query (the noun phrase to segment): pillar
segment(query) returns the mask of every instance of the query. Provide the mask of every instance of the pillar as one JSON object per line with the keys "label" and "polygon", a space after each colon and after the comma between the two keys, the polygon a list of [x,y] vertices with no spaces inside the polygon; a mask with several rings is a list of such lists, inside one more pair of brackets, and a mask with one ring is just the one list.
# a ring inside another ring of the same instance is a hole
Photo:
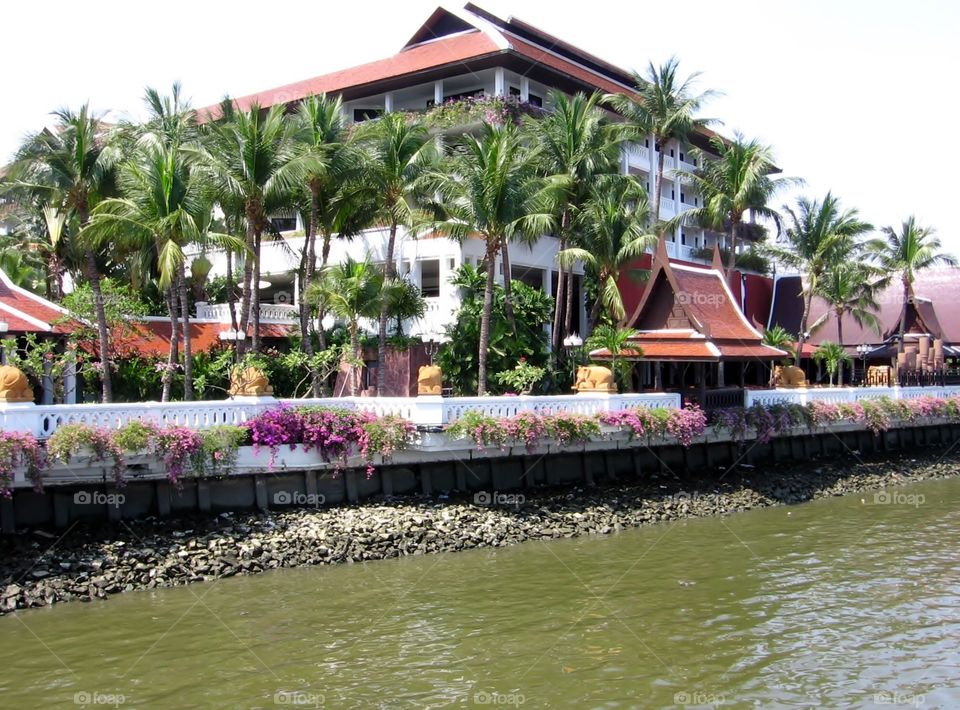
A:
{"label": "pillar", "polygon": [[526,77],[522,77],[520,83],[520,102],[529,102],[529,79]]}
{"label": "pillar", "polygon": [[719,361],[717,367],[717,387],[721,388],[725,386],[724,367],[724,361]]}
{"label": "pillar", "polygon": [[506,94],[505,81],[505,69],[502,67],[495,68],[494,81],[494,95],[502,97]]}
{"label": "pillar", "polygon": [[393,92],[387,92],[384,97],[384,113],[390,113],[394,111]]}
{"label": "pillar", "polygon": [[439,106],[443,103],[444,99],[444,87],[443,80],[438,80],[434,82],[434,105]]}

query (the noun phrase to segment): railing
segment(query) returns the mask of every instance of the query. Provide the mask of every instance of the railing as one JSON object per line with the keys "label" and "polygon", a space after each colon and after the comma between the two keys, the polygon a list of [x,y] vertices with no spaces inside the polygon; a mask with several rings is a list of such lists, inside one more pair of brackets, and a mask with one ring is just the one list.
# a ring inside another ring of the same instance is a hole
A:
{"label": "railing", "polygon": [[874,399],[885,397],[892,399],[913,399],[923,397],[932,397],[943,398],[960,395],[960,386],[945,386],[941,387],[860,387],[758,390],[747,390],[745,405],[749,407],[756,403],[768,406],[773,404],[792,403],[804,405],[813,402],[823,402],[832,404],[851,403],[867,399]]}
{"label": "railing", "polygon": [[[282,323],[289,323],[297,317],[299,311],[297,306],[290,304],[272,303],[266,304],[260,303],[260,322],[276,321]],[[197,318],[203,320],[211,320],[226,324],[230,324],[230,317],[229,304],[197,304]],[[238,320],[240,319],[240,306],[235,304],[235,313]]]}
{"label": "railing", "polygon": [[649,166],[650,156],[650,150],[646,146],[630,145],[625,149],[628,157],[628,162],[635,163],[645,163]]}
{"label": "railing", "polygon": [[737,387],[711,390],[706,390],[703,395],[702,402],[699,393],[692,393],[684,395],[684,405],[688,402],[697,404],[704,410],[709,412],[718,409],[723,409],[744,406],[745,398],[745,390]]}
{"label": "railing", "polygon": [[290,406],[330,406],[372,412],[378,415],[398,415],[418,425],[440,426],[454,421],[468,411],[479,411],[491,416],[512,416],[521,412],[594,414],[637,407],[680,408],[680,395],[671,393],[636,394],[535,396],[442,398],[438,396],[414,397],[363,397],[284,399],[269,397],[240,397],[226,400],[198,402],[58,405],[0,404],[0,430],[29,432],[39,438],[47,438],[62,425],[79,424],[108,429],[117,429],[132,421],[148,421],[163,425],[177,425],[197,430],[220,425],[239,425],[267,409],[283,404]]}

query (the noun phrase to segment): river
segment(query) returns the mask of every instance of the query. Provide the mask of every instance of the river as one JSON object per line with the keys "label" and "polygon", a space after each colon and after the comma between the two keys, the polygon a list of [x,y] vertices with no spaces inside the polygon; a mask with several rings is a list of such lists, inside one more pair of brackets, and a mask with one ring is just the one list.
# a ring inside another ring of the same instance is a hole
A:
{"label": "river", "polygon": [[311,707],[343,708],[542,707],[612,708],[657,707],[960,707],[960,478],[917,484],[878,498],[872,493],[753,511],[729,517],[673,522],[608,536],[523,544],[516,547],[416,557],[357,565],[284,570],[179,588],[121,594],[106,602],[60,604],[0,617],[0,707],[246,708]]}

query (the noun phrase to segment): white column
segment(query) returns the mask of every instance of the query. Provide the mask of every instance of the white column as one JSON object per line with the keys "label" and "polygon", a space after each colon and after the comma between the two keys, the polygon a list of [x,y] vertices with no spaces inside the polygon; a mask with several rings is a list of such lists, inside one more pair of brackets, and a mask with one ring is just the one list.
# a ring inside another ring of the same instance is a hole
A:
{"label": "white column", "polygon": [[580,335],[586,334],[587,322],[586,300],[584,290],[584,276],[581,274],[577,276],[579,287],[579,296],[577,306],[579,310],[580,329],[579,330]]}
{"label": "white column", "polygon": [[384,99],[384,109],[385,113],[389,113],[393,112],[394,108],[393,101],[393,92],[386,92]]}
{"label": "white column", "polygon": [[520,83],[520,102],[529,102],[529,79],[526,77],[522,77]]}
{"label": "white column", "polygon": [[443,80],[438,80],[434,82],[434,105],[439,106],[443,103],[444,97],[444,87]]}
{"label": "white column", "polygon": [[495,69],[495,75],[494,92],[495,96],[504,96],[506,92],[505,87],[505,70],[502,66]]}

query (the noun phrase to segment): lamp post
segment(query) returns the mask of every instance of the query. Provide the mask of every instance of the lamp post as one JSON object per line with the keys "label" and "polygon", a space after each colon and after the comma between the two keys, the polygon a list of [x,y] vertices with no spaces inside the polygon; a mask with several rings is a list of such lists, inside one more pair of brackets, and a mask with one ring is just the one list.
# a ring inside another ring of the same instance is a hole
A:
{"label": "lamp post", "polygon": [[863,379],[862,386],[867,387],[867,372],[866,365],[867,355],[871,348],[865,344],[859,344],[856,349],[862,362]]}
{"label": "lamp post", "polygon": [[425,351],[430,360],[430,364],[433,365],[435,356],[438,351],[441,340],[441,335],[430,330],[429,332],[423,333],[421,337],[425,347]]}
{"label": "lamp post", "polygon": [[563,340],[563,346],[567,349],[569,358],[571,362],[571,370],[572,382],[576,383],[576,368],[579,362],[580,350],[585,340],[576,333],[566,336]]}
{"label": "lamp post", "polygon": [[222,341],[230,342],[234,343],[234,361],[239,364],[239,352],[236,346],[237,341],[244,341],[246,338],[246,334],[244,331],[231,329],[219,332],[219,339]]}

